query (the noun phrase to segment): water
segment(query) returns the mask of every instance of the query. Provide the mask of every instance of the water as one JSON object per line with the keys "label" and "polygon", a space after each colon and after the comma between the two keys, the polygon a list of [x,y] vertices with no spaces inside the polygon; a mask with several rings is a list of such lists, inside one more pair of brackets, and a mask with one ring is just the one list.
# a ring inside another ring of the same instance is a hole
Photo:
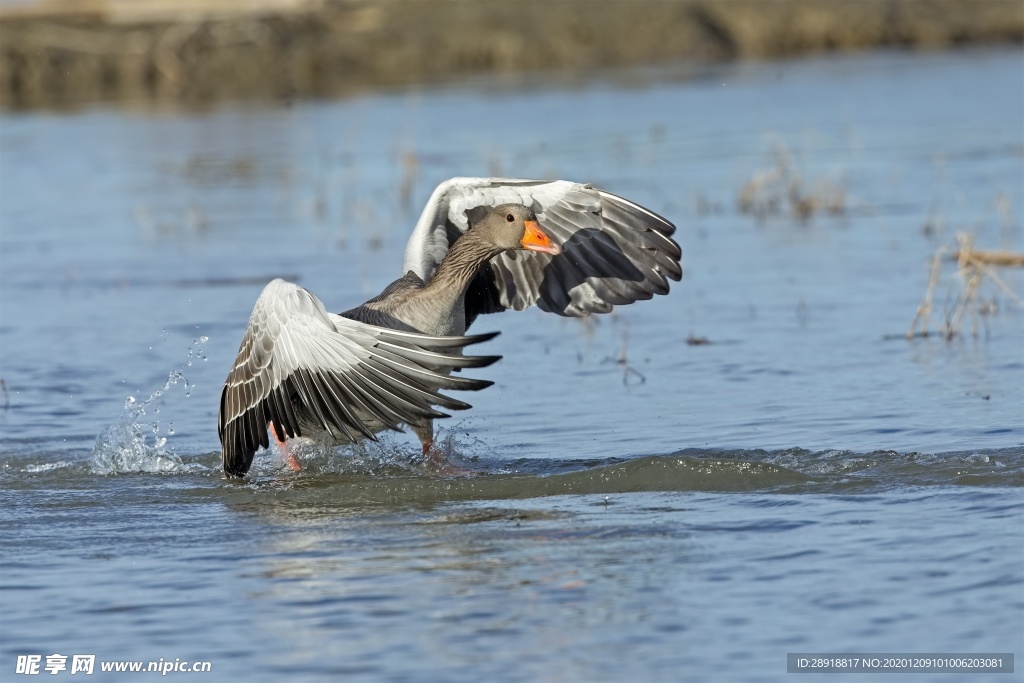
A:
{"label": "water", "polygon": [[[216,680],[355,678],[397,680],[784,680],[787,652],[1013,652],[1021,668],[1024,621],[1024,317],[1013,299],[1024,291],[1020,270],[999,273],[1012,295],[990,282],[981,294],[996,310],[956,339],[902,339],[925,292],[930,255],[968,230],[979,248],[1024,250],[1024,98],[1020,52],[999,50],[932,55],[892,54],[707,69],[683,79],[671,72],[631,73],[574,87],[537,82],[396,91],[339,102],[224,106],[201,112],[139,108],[4,114],[0,130],[0,438],[3,554],[0,678],[12,678],[18,654],[95,654],[98,660],[209,661]],[[480,352],[503,354],[500,364],[473,373],[497,385],[468,397],[474,408],[440,424],[453,461],[479,474],[440,477],[417,462],[415,439],[399,434],[357,449],[305,448],[306,472],[287,473],[274,453],[262,453],[244,483],[221,478],[215,425],[218,395],[259,289],[274,275],[296,279],[340,311],[374,294],[397,274],[406,235],[432,186],[451,175],[493,174],[587,180],[650,206],[679,224],[685,276],[669,295],[582,323],[534,311],[481,318],[473,330],[504,332]],[[812,192],[842,191],[844,212],[797,219],[786,209],[760,220],[736,209],[741,188],[757,173],[774,168],[778,149]],[[962,291],[949,264],[937,290],[933,332]]]}

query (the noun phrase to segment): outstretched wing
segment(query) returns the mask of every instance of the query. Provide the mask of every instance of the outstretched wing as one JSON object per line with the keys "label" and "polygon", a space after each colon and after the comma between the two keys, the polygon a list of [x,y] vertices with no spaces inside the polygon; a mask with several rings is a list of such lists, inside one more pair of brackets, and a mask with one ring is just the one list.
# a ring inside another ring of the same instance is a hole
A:
{"label": "outstretched wing", "polygon": [[452,244],[487,208],[505,203],[517,203],[532,208],[545,232],[562,247],[560,256],[525,251],[508,251],[492,259],[467,292],[467,323],[481,313],[495,312],[509,308],[521,310],[533,305],[565,316],[582,316],[669,292],[669,281],[681,279],[680,247],[671,237],[676,227],[671,222],[635,203],[589,185],[560,180],[552,181],[488,178],[453,178],[439,185],[428,202],[407,245],[403,272],[412,271],[427,281]]}
{"label": "outstretched wing", "polygon": [[315,294],[277,278],[266,286],[256,303],[235,362],[222,391],[218,421],[225,473],[239,476],[248,471],[257,448],[268,447],[268,423],[272,423],[279,439],[301,436],[300,421],[311,421],[340,440],[374,439],[374,432],[384,428],[399,429],[401,424],[420,424],[431,418],[448,417],[433,408],[466,409],[470,405],[438,393],[443,389],[480,390],[493,382],[448,376],[454,368],[483,367],[501,358],[497,356],[460,356],[463,347],[493,338],[498,333],[457,337],[436,337],[372,326],[327,312]]}

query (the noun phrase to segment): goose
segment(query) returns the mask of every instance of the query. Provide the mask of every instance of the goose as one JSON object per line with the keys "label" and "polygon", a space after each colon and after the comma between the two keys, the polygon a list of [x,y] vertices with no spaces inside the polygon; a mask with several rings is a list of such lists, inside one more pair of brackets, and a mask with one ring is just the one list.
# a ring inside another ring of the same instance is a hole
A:
{"label": "goose", "polygon": [[224,472],[229,476],[245,476],[259,448],[268,448],[272,436],[291,469],[302,469],[286,442],[302,435],[326,434],[337,445],[375,437],[378,432],[409,427],[420,440],[424,455],[433,453],[433,420],[450,416],[437,409],[464,410],[472,406],[441,393],[445,390],[482,390],[493,382],[452,375],[454,371],[490,366],[501,356],[466,355],[465,348],[494,338],[498,333],[467,335],[466,331],[479,315],[535,307],[564,316],[581,317],[669,292],[669,281],[682,279],[680,246],[671,238],[676,228],[670,221],[635,203],[586,183],[494,178],[451,178],[433,191],[407,243],[401,276],[373,298],[340,314],[330,313],[314,293],[278,278],[269,283],[256,301],[237,356],[221,394],[218,422]]}

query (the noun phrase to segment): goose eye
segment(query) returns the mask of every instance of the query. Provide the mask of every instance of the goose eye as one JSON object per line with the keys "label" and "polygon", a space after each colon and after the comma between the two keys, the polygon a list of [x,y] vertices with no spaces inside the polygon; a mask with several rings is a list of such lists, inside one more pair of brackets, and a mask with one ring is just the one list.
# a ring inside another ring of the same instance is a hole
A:
{"label": "goose eye", "polygon": [[507,222],[514,222],[515,218],[514,218],[513,214],[510,213],[506,215],[506,218]]}

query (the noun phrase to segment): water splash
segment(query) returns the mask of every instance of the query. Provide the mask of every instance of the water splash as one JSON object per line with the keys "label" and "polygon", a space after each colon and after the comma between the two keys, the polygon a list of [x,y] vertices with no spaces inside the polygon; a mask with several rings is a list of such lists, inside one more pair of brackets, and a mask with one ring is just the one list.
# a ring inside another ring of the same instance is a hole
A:
{"label": "water splash", "polygon": [[26,473],[30,474],[47,473],[56,470],[70,468],[75,466],[75,463],[71,461],[59,461],[55,462],[36,463],[27,466],[22,470]]}
{"label": "water splash", "polygon": [[[188,350],[186,365],[191,368],[194,359],[200,360],[204,362],[208,359],[205,353],[200,346],[208,341],[208,337],[204,335],[194,339]],[[191,390],[186,383],[186,397],[190,394]]]}
{"label": "water splash", "polygon": [[[132,472],[165,473],[204,470],[209,469],[198,463],[186,463],[168,447],[168,437],[173,436],[175,432],[172,422],[163,430],[159,419],[154,419],[160,412],[164,395],[173,387],[181,383],[186,397],[190,397],[194,386],[179,368],[171,371],[163,385],[142,401],[131,395],[126,398],[123,412],[117,421],[102,431],[97,437],[90,459],[92,470],[99,474],[108,474]],[[207,360],[200,346],[209,340],[205,335],[194,339],[188,350],[186,365],[191,366],[193,359]]]}
{"label": "water splash", "polygon": [[[419,444],[400,434],[389,432],[380,432],[376,441],[361,440],[353,444],[336,445],[323,433],[314,438],[304,437],[289,440],[288,447],[302,465],[301,477],[327,474],[362,476],[396,476],[421,474],[426,470],[436,469],[436,464],[431,464],[422,456]],[[434,447],[445,461],[460,469],[465,465],[473,466],[489,448],[485,442],[460,432],[461,422],[449,429],[441,428],[436,435]],[[275,476],[290,473],[276,447],[272,446],[269,453],[261,448],[256,454],[249,475],[253,477]]]}
{"label": "water splash", "polygon": [[126,472],[172,472],[180,469],[183,465],[180,458],[167,449],[167,437],[160,434],[160,420],[147,421],[147,416],[158,413],[163,394],[182,380],[187,391],[188,381],[181,372],[173,369],[164,385],[140,403],[134,395],[126,398],[123,412],[119,419],[99,434],[92,451],[91,462],[94,471],[103,474]]}
{"label": "water splash", "polygon": [[[414,450],[389,433],[378,434],[378,442],[363,440],[356,443],[338,446],[323,434],[318,434],[317,438],[301,437],[289,440],[288,448],[301,464],[303,469],[298,476],[333,474],[364,476],[393,475],[408,474],[416,471]],[[256,477],[286,474],[290,472],[277,448],[272,446],[269,453],[261,449],[256,455],[249,474]]]}

